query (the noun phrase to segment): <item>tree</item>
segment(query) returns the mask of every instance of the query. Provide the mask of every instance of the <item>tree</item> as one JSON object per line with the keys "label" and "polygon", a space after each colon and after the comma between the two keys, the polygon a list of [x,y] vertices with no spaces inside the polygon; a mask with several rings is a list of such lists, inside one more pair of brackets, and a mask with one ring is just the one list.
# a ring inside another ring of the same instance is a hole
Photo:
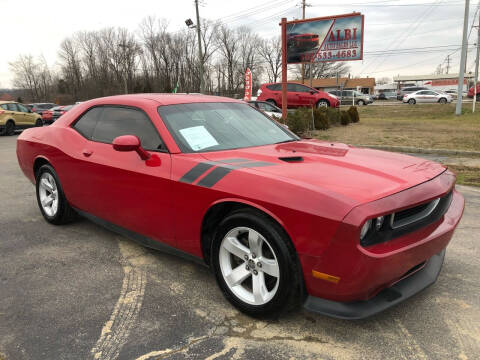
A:
{"label": "tree", "polygon": [[281,72],[282,60],[282,56],[281,37],[274,37],[268,40],[266,39],[262,40],[258,49],[259,55],[264,62],[264,67],[265,67],[269,82],[276,82],[280,80]]}

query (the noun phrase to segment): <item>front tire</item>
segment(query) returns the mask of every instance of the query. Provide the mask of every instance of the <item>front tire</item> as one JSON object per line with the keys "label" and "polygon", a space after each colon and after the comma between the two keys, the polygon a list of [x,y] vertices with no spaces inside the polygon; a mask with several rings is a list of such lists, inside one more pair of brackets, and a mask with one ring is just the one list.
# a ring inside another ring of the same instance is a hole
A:
{"label": "front tire", "polygon": [[8,120],[10,121],[7,121],[5,129],[5,135],[10,136],[14,135],[15,131],[15,124],[12,120]]}
{"label": "front tire", "polygon": [[330,104],[327,100],[323,99],[322,99],[318,101],[316,105],[317,105],[317,108],[325,108],[330,106]]}
{"label": "front tire", "polygon": [[277,223],[261,212],[248,209],[243,209],[232,213],[221,222],[216,232],[212,246],[212,264],[218,284],[227,299],[242,312],[252,316],[269,316],[278,314],[298,298],[299,271],[294,248],[285,232]]}
{"label": "front tire", "polygon": [[49,165],[44,165],[37,171],[36,178],[36,188],[37,202],[41,212],[46,221],[52,224],[59,225],[67,223],[73,220],[75,216],[75,213],[68,203],[55,170]]}
{"label": "front tire", "polygon": [[366,105],[364,101],[362,100],[358,100],[357,103],[358,106],[361,106]]}
{"label": "front tire", "polygon": [[37,119],[35,123],[35,127],[43,127],[44,125],[44,123],[42,119]]}

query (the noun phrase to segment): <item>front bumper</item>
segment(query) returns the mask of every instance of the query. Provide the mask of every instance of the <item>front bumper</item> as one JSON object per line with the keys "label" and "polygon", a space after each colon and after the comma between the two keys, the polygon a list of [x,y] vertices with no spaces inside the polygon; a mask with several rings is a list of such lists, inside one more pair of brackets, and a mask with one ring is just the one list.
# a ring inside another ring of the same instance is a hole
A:
{"label": "front bumper", "polygon": [[337,302],[316,297],[308,296],[304,304],[306,310],[326,315],[337,318],[353,320],[365,318],[383,311],[413,296],[434,283],[437,279],[443,263],[445,254],[445,249],[439,253],[431,257],[421,269],[390,287],[385,289],[369,300],[344,303],[345,302]]}
{"label": "front bumper", "polygon": [[[319,298],[335,303],[345,304],[370,301],[384,290],[405,279],[430,261],[433,256],[442,252],[447,246],[462,216],[464,208],[464,200],[461,194],[454,190],[455,176],[448,171],[431,180],[399,193],[359,206],[351,211],[342,222],[326,248],[320,255],[302,254],[300,256],[307,293],[313,298]],[[366,219],[383,215],[444,196],[452,191],[452,200],[446,212],[433,222],[387,241],[363,247],[359,240],[359,229]],[[315,276],[314,272],[327,274],[339,279],[337,282],[329,282]],[[414,288],[411,293],[420,292]],[[402,295],[401,299],[408,298]]]}

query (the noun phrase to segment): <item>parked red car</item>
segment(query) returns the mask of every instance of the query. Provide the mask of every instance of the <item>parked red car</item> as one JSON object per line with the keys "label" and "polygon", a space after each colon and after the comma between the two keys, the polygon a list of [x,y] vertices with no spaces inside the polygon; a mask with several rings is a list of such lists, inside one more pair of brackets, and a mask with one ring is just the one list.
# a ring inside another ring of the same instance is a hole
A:
{"label": "parked red car", "polygon": [[[480,83],[478,83],[476,87],[476,95],[477,101],[480,101]],[[468,98],[472,98],[473,100],[474,94],[474,87],[472,86],[469,90],[467,96]]]}
{"label": "parked red car", "polygon": [[[302,84],[291,82],[287,84],[287,108],[293,108],[305,106],[330,107],[338,107],[340,104],[339,100],[334,96],[325,92],[318,90]],[[269,83],[267,84],[263,84],[258,91],[257,96],[257,100],[262,101],[266,101],[280,107],[282,106],[282,83]]]}
{"label": "parked red car", "polygon": [[199,95],[136,94],[101,98],[79,104],[50,126],[25,130],[17,139],[17,154],[20,168],[36,187],[38,205],[45,220],[58,225],[72,220],[77,213],[147,246],[179,254],[212,267],[220,287],[230,302],[249,315],[276,314],[293,300],[303,300],[306,309],[342,318],[362,318],[386,309],[406,299],[435,282],[443,262],[446,247],[462,215],[465,200],[455,189],[455,176],[442,165],[410,156],[348,146],[344,144],[301,139],[246,103],[232,99]]}
{"label": "parked red car", "polygon": [[61,116],[71,109],[74,105],[65,105],[61,106],[57,106],[49,110],[43,112],[42,114],[42,118],[44,121],[44,123],[46,123],[50,124],[54,122]]}

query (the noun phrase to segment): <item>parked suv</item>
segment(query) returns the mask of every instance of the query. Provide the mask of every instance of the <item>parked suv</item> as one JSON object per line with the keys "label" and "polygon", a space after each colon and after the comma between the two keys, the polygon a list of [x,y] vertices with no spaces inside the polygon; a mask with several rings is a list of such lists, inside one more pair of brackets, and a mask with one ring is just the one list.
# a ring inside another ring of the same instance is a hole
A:
{"label": "parked suv", "polygon": [[[477,84],[476,93],[476,101],[480,101],[480,84]],[[473,86],[469,89],[467,96],[473,99],[474,95],[474,90],[475,90]]]}
{"label": "parked suv", "polygon": [[[338,107],[340,103],[336,97],[324,92],[315,89],[302,84],[294,83],[287,83],[287,108],[293,108],[305,106],[328,107]],[[263,84],[258,91],[257,96],[257,101],[266,101],[274,105],[281,107],[282,105],[282,83],[269,83],[267,84]]]}
{"label": "parked suv", "polygon": [[32,112],[28,107],[22,104],[10,101],[0,101],[0,134],[13,135],[16,129],[24,129],[30,127],[39,126],[43,126],[43,122],[40,114]]}
{"label": "parked suv", "polygon": [[340,101],[341,105],[352,105],[354,101],[358,106],[370,104],[374,102],[373,97],[367,94],[364,94],[358,91],[352,90],[335,90],[328,92],[331,94],[336,96]]}
{"label": "parked suv", "polygon": [[429,90],[429,88],[416,86],[417,87],[406,87],[402,89],[397,92],[397,100],[398,100],[402,101],[405,95],[408,94],[422,90]]}

